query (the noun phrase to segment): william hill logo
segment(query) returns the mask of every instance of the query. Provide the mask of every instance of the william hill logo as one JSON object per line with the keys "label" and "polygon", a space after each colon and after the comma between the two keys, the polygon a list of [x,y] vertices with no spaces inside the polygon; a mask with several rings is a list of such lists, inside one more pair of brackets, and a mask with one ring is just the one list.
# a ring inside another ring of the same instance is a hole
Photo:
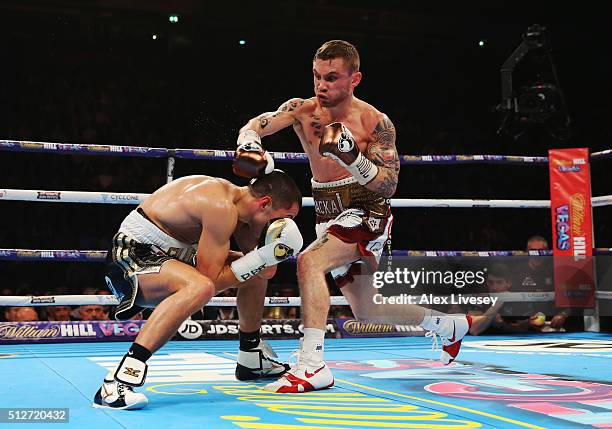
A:
{"label": "william hill logo", "polygon": [[16,324],[0,323],[0,340],[23,340],[45,338],[54,338],[60,335],[59,327],[54,325],[43,328],[40,327],[35,324],[22,325]]}
{"label": "william hill logo", "polygon": [[418,326],[408,325],[381,324],[360,322],[354,319],[350,319],[343,323],[342,329],[348,334],[353,335],[380,334],[394,334],[402,336],[404,335],[413,336],[420,335],[425,330]]}
{"label": "william hill logo", "polygon": [[343,329],[350,334],[377,333],[383,333],[396,332],[396,328],[395,325],[387,324],[381,324],[367,323],[359,322],[355,320],[349,320],[343,324]]}

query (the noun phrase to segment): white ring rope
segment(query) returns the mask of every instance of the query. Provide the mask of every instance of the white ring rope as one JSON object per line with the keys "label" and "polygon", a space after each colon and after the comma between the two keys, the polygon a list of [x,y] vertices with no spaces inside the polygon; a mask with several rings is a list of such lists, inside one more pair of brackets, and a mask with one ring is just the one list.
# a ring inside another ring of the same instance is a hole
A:
{"label": "white ring rope", "polygon": [[[151,194],[137,193],[123,193],[80,191],[56,191],[13,189],[0,189],[0,200],[15,201],[50,202],[108,204],[140,204]],[[460,199],[415,199],[400,198],[391,200],[391,205],[396,208],[536,208],[541,209],[550,208],[550,200],[514,200]],[[592,197],[592,207],[612,205],[612,195]],[[301,204],[305,207],[314,207],[313,197],[304,197]]]}
{"label": "white ring rope", "polygon": [[[109,295],[58,295],[54,296],[0,296],[0,306],[66,306],[89,305],[116,305],[120,304],[115,296]],[[554,301],[555,292],[505,292],[503,293],[479,294],[461,294],[465,297],[496,297],[505,302],[547,302]],[[266,297],[264,305],[268,307],[293,307],[301,306],[301,297]],[[236,306],[236,297],[213,297],[205,306],[213,306],[228,307]],[[330,302],[332,306],[345,306],[349,304],[344,296],[330,296]],[[596,291],[596,297],[599,299],[612,300],[612,291]]]}

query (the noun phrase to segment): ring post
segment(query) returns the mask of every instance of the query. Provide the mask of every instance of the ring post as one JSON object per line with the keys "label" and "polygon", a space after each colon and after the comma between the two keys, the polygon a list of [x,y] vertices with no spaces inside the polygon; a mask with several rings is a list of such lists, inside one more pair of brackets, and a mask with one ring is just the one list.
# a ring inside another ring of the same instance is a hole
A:
{"label": "ring post", "polygon": [[[568,307],[583,308],[585,312],[585,330],[599,331],[595,310],[596,280],[594,274],[593,252],[594,242],[593,234],[589,154],[587,148],[576,148],[572,149],[549,149],[549,164],[554,267],[555,306],[563,308]],[[587,316],[592,316],[588,321]]]}

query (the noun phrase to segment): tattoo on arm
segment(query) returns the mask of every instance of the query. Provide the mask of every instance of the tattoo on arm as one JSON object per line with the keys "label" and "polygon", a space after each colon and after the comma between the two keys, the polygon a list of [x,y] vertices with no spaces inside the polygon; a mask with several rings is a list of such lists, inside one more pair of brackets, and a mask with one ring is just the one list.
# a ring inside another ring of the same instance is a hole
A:
{"label": "tattoo on arm", "polygon": [[299,107],[300,107],[304,104],[304,100],[302,99],[291,99],[281,105],[277,110],[277,112],[290,112],[295,110]]}
{"label": "tattoo on arm", "polygon": [[304,104],[304,99],[293,99],[284,103],[278,108],[276,112],[268,113],[263,114],[258,117],[260,129],[264,129],[269,123],[270,119],[278,116],[282,113],[291,112],[295,110]]}
{"label": "tattoo on arm", "polygon": [[259,125],[262,130],[268,125],[271,115],[267,114],[266,114],[259,116]]}
{"label": "tattoo on arm", "polygon": [[396,133],[395,128],[393,124],[385,114],[383,119],[377,124],[372,134],[373,140],[368,146],[367,151],[367,158],[379,167],[379,179],[376,179],[377,185],[376,192],[386,197],[392,196],[397,186],[400,167],[399,156],[395,145]]}
{"label": "tattoo on arm", "polygon": [[319,239],[318,239],[309,246],[307,250],[310,251],[314,251],[319,249],[329,240],[328,233],[324,233],[324,235]]}
{"label": "tattoo on arm", "polygon": [[322,130],[321,132],[322,126],[321,121],[319,117],[318,116],[313,114],[312,116],[312,120],[310,124],[314,131],[314,135],[319,138],[323,137],[322,136]]}

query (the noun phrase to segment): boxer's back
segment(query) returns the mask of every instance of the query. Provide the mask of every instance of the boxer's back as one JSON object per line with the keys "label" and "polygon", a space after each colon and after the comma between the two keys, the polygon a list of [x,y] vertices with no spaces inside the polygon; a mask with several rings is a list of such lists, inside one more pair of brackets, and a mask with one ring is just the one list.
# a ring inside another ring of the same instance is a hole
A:
{"label": "boxer's back", "polygon": [[[230,208],[235,207],[233,203],[235,185],[224,179],[201,175],[180,178],[160,188],[156,191],[139,206],[153,222],[165,232],[178,240],[188,244],[197,243],[202,230],[202,220],[205,216],[206,208],[212,205],[226,204]],[[234,218],[229,212],[227,219],[231,222]]]}

